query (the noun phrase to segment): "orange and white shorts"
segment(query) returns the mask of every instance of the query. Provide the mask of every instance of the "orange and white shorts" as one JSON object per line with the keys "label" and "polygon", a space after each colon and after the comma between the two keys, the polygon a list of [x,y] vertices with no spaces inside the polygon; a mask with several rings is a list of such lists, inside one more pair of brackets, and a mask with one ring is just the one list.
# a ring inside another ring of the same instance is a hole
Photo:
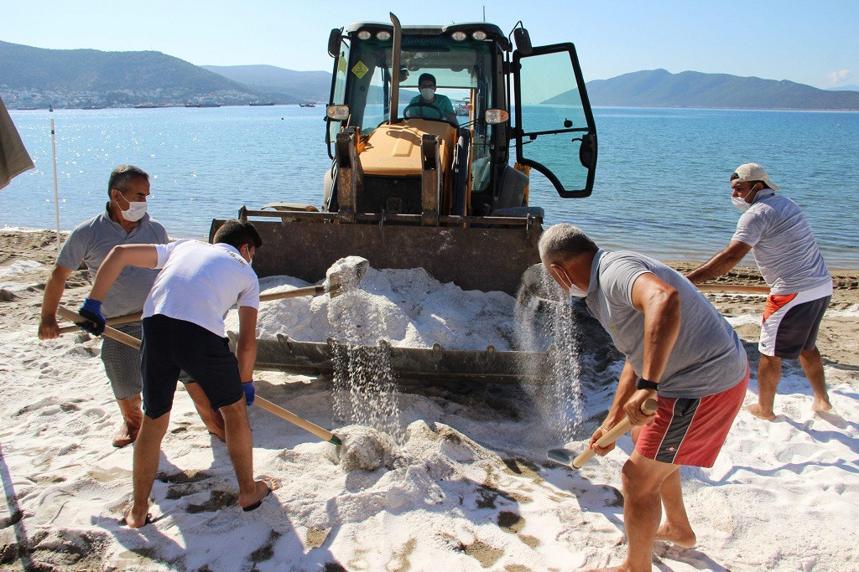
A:
{"label": "orange and white shorts", "polygon": [[762,318],[758,351],[764,355],[790,359],[796,359],[803,350],[815,348],[820,323],[831,299],[832,289],[831,282],[812,289],[789,294],[772,294],[767,298]]}

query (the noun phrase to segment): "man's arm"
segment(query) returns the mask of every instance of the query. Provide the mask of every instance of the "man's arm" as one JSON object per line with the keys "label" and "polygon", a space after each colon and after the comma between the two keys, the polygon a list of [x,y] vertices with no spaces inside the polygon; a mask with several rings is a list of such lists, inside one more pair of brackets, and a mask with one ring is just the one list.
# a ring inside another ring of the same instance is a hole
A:
{"label": "man's arm", "polygon": [[253,380],[253,374],[257,350],[256,333],[257,316],[258,312],[255,308],[243,306],[238,308],[239,322],[239,333],[236,352],[241,380],[245,382]]}
{"label": "man's arm", "polygon": [[57,338],[59,335],[59,327],[56,318],[56,312],[63,294],[67,278],[73,270],[59,265],[56,265],[49,279],[46,284],[41,311],[41,317],[38,332],[38,338],[44,340]]}
{"label": "man's arm", "polygon": [[[632,289],[632,300],[634,307],[644,315],[642,378],[658,383],[663,375],[667,362],[678,337],[681,319],[679,294],[677,290],[651,273],[644,273],[636,279]],[[641,406],[645,400],[656,397],[655,390],[642,389],[634,392],[624,406],[624,411],[634,425],[644,424],[650,417],[641,412]]]}
{"label": "man's arm", "polygon": [[102,301],[124,268],[128,265],[147,268],[155,268],[158,263],[155,245],[118,245],[112,249],[99,268],[89,298]]}
{"label": "man's arm", "polygon": [[752,247],[749,245],[740,241],[732,240],[728,246],[714,256],[704,264],[687,274],[686,276],[693,284],[699,284],[720,276],[726,273],[736,266],[746,255]]}

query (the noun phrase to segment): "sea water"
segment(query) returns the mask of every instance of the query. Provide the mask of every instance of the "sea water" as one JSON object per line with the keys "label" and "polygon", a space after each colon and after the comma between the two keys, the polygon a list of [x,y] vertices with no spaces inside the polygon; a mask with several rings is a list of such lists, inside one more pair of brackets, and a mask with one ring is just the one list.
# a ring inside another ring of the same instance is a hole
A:
{"label": "sea water", "polygon": [[[561,199],[544,178],[532,171],[531,203],[545,208],[547,224],[571,222],[580,226],[602,246],[612,249],[629,248],[667,260],[704,260],[728,243],[739,215],[731,205],[728,177],[737,164],[754,161],[764,164],[785,195],[797,201],[806,212],[829,266],[859,268],[859,242],[856,231],[859,209],[859,113],[665,109],[597,108],[594,112],[600,144],[594,194],[586,199]],[[51,153],[50,118],[56,121],[61,227],[67,230],[101,211],[107,199],[107,181],[110,170],[119,163],[134,163],[152,174],[151,214],[175,237],[206,238],[212,218],[234,217],[242,204],[255,209],[274,202],[321,203],[323,175],[331,164],[324,141],[324,107],[266,106],[252,107],[10,111],[37,168],[16,178],[0,195],[0,227],[53,228],[55,224]]]}

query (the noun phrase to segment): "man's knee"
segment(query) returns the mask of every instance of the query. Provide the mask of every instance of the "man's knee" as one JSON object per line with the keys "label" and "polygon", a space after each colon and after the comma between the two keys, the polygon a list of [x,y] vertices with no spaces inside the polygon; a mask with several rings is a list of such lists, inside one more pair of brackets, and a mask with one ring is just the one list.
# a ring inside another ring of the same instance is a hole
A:
{"label": "man's knee", "polygon": [[678,467],[646,458],[634,451],[632,456],[627,460],[622,469],[622,479],[624,495],[628,500],[642,499],[654,495],[658,496],[663,482],[669,475],[679,468]]}
{"label": "man's knee", "polygon": [[815,344],[812,348],[802,350],[799,357],[809,360],[819,360],[821,356],[819,351]]}
{"label": "man's knee", "polygon": [[227,423],[239,421],[247,419],[247,406],[244,397],[241,397],[234,402],[228,405],[221,406],[218,410],[221,414]]}

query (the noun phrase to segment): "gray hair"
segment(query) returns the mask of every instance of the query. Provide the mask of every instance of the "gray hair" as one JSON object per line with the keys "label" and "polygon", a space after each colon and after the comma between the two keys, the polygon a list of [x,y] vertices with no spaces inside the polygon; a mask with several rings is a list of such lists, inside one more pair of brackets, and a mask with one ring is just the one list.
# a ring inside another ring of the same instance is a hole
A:
{"label": "gray hair", "polygon": [[142,169],[133,165],[122,164],[117,166],[111,173],[108,186],[108,196],[110,196],[111,190],[116,189],[120,191],[125,191],[129,181],[139,178],[148,181],[150,176]]}
{"label": "gray hair", "polygon": [[561,223],[551,227],[542,234],[538,246],[541,260],[545,262],[550,261],[565,260],[584,253],[595,253],[598,249],[597,245],[579,228],[571,224]]}

